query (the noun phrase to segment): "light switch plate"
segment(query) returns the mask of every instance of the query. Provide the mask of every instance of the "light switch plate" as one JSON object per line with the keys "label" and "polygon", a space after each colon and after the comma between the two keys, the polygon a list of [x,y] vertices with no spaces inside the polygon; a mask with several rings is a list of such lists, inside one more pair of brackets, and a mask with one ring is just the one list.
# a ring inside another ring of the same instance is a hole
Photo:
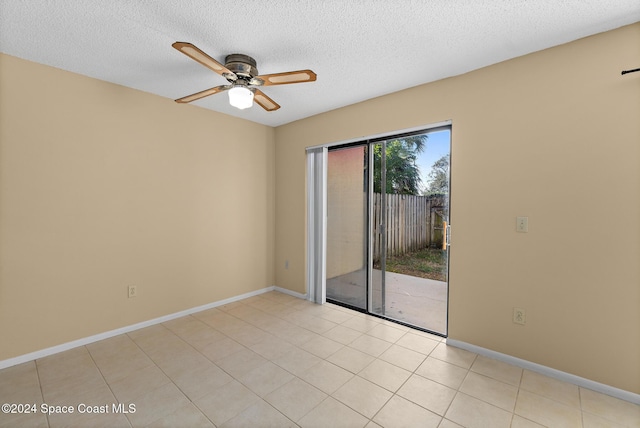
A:
{"label": "light switch plate", "polygon": [[518,232],[527,233],[528,231],[528,217],[517,217],[516,220],[516,231]]}

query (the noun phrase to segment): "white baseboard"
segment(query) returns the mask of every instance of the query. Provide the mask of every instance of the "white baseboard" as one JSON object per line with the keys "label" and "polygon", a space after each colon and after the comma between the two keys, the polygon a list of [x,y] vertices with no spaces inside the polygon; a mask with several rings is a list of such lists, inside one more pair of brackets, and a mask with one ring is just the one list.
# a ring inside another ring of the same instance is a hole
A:
{"label": "white baseboard", "polygon": [[48,356],[78,347],[150,326],[216,307],[225,305],[236,301],[255,296],[276,290],[297,297],[304,298],[304,295],[274,286],[270,286],[265,288],[204,305],[192,308],[146,321],[76,340],[51,347],[16,357],[0,361],[0,369],[9,367]]}
{"label": "white baseboard", "polygon": [[284,288],[276,286],[273,286],[273,290],[295,297],[306,300],[309,298],[308,294],[304,294],[300,293]]}
{"label": "white baseboard", "polygon": [[581,377],[555,369],[488,349],[464,342],[448,338],[446,340],[447,345],[452,346],[494,359],[553,378],[579,386],[636,404],[640,404],[640,394],[635,393],[617,388]]}

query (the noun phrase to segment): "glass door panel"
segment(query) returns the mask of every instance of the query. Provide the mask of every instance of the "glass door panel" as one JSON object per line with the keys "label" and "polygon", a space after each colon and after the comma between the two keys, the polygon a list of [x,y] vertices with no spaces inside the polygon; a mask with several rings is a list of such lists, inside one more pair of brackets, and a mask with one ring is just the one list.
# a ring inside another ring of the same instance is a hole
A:
{"label": "glass door panel", "polygon": [[391,138],[385,141],[371,145],[371,205],[370,209],[371,263],[370,312],[411,325],[445,335],[447,331],[448,263],[448,251],[446,236],[449,217],[449,172],[450,128],[407,137]]}
{"label": "glass door panel", "polygon": [[367,232],[367,185],[368,181],[366,164],[368,149],[366,145],[329,150],[327,165],[327,227],[326,260],[326,296],[328,300],[365,310],[367,309]]}

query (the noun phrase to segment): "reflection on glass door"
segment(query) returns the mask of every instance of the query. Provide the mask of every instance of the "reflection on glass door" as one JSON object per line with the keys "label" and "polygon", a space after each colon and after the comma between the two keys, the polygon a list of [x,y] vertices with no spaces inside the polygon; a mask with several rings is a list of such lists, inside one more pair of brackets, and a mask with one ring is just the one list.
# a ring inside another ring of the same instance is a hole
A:
{"label": "reflection on glass door", "polygon": [[447,331],[447,295],[448,249],[446,239],[449,217],[449,173],[450,129],[445,129],[407,137],[393,138],[374,144],[371,149],[370,161],[373,166],[371,176],[370,234],[371,238],[371,299],[370,312],[381,316],[445,335]]}
{"label": "reflection on glass door", "polygon": [[402,136],[329,150],[327,165],[327,198],[326,297],[331,301],[360,309],[370,313],[444,335],[447,333],[448,263],[449,183],[450,127],[442,127],[415,134]]}
{"label": "reflection on glass door", "polygon": [[360,309],[367,310],[367,185],[368,180],[366,166],[368,149],[366,145],[328,151],[327,172],[327,197],[326,294],[328,299]]}

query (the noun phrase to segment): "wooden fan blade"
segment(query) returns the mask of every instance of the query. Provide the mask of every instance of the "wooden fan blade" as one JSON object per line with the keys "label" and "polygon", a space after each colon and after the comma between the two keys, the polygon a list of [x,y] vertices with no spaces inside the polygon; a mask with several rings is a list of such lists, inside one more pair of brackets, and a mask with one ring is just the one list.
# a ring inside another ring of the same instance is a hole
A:
{"label": "wooden fan blade", "polygon": [[208,96],[230,89],[233,85],[223,85],[212,88],[177,99],[175,101],[179,103],[188,103]]}
{"label": "wooden fan blade", "polygon": [[255,88],[254,97],[254,101],[267,111],[273,111],[278,109],[281,107],[277,103],[267,96],[261,91]]}
{"label": "wooden fan blade", "polygon": [[194,45],[190,43],[182,42],[176,42],[171,45],[179,51],[215,72],[225,77],[225,74],[235,76],[235,74],[229,70],[223,65],[209,56]]}
{"label": "wooden fan blade", "polygon": [[262,80],[264,86],[268,86],[277,85],[298,83],[316,81],[317,75],[313,71],[309,70],[301,70],[297,71],[270,74],[257,76],[256,79]]}

